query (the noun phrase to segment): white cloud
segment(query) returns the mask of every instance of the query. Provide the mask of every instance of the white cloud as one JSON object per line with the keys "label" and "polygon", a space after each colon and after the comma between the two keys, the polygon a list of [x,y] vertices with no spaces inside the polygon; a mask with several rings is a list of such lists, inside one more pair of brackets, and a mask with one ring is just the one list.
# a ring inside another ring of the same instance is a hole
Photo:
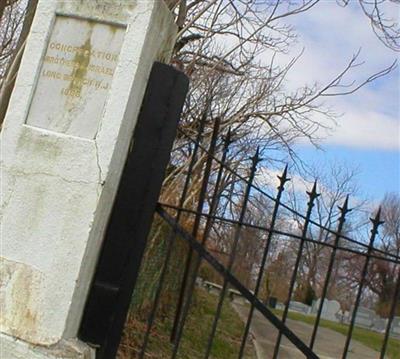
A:
{"label": "white cloud", "polygon": [[400,150],[400,126],[399,121],[392,118],[376,112],[359,110],[355,108],[347,110],[345,115],[340,121],[332,136],[326,138],[325,143],[331,144],[344,145],[350,147],[390,150]]}
{"label": "white cloud", "polygon": [[[368,76],[381,70],[394,61],[396,54],[384,46],[375,36],[365,15],[355,6],[343,8],[337,6],[336,2],[324,1],[310,11],[293,18],[293,23],[300,35],[298,46],[289,56],[296,55],[304,45],[305,52],[289,75],[288,80],[288,87],[294,88],[317,81],[322,83],[328,81],[343,69],[353,54],[361,47],[360,61],[366,61],[363,65],[354,69],[348,77],[348,82],[355,80],[359,82],[365,80]],[[328,135],[325,131],[320,133],[320,137],[327,137],[324,143],[344,145],[349,147],[366,148],[373,148],[385,150],[400,150],[399,79],[399,69],[388,76],[370,84],[354,94],[338,98],[334,97],[328,98],[325,104],[331,106],[338,112],[344,114],[338,120],[338,127]],[[279,61],[288,62],[288,57],[280,56]],[[322,117],[318,121],[325,121]]]}

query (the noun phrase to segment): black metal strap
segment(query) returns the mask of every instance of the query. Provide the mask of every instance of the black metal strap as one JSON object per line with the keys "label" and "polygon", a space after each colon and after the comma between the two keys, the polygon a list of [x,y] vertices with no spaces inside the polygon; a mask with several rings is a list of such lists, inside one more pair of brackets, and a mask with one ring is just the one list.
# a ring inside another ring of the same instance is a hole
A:
{"label": "black metal strap", "polygon": [[115,358],[139,269],[165,172],[169,160],[179,118],[188,88],[188,79],[184,74],[165,64],[155,63],[152,69],[133,136],[132,145],[128,154],[103,242],[101,252],[84,311],[79,332],[79,338],[98,347],[96,359],[108,359]]}

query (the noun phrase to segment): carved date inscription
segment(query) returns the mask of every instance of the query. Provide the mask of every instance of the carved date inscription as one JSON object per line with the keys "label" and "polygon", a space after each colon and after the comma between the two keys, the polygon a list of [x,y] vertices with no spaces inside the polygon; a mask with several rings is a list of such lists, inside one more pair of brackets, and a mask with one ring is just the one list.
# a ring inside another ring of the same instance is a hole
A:
{"label": "carved date inscription", "polygon": [[30,125],[58,132],[85,138],[94,138],[99,127],[104,107],[108,97],[119,56],[125,30],[123,27],[82,19],[57,16],[42,64],[39,76],[26,123]]}

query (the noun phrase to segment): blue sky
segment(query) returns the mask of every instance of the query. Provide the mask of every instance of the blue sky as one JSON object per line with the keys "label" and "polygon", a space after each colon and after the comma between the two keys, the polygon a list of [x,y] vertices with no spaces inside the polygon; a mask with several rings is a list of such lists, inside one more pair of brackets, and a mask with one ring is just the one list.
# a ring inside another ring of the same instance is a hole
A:
{"label": "blue sky", "polygon": [[[326,103],[342,115],[338,119],[336,127],[328,133],[322,131],[320,135],[325,138],[321,143],[325,151],[318,151],[310,145],[304,143],[297,146],[300,154],[308,163],[318,163],[320,167],[334,161],[351,165],[359,170],[358,182],[362,195],[377,203],[388,191],[400,193],[400,160],[399,69],[389,75],[363,88],[356,93],[348,96],[330,98]],[[298,43],[289,56],[293,56],[304,48],[304,54],[289,76],[290,86],[296,87],[307,83],[311,84],[316,81],[323,82],[329,80],[344,67],[353,54],[361,48],[360,60],[366,62],[348,76],[349,80],[360,81],[390,65],[399,55],[385,47],[375,36],[366,17],[357,6],[342,8],[333,0],[324,0],[310,11],[292,19],[291,22],[299,34]],[[391,16],[396,16],[399,22],[399,14],[394,12]]]}
{"label": "blue sky", "polygon": [[400,174],[399,164],[400,162],[400,155],[398,151],[384,151],[373,149],[369,150],[367,149],[349,148],[344,146],[326,145],[324,151],[317,151],[309,146],[300,146],[299,151],[302,158],[309,163],[314,163],[317,167],[321,167],[330,162],[347,164],[358,170],[358,182],[360,187],[360,191],[359,195],[370,198],[371,200],[378,201],[382,198],[385,192],[399,192]]}

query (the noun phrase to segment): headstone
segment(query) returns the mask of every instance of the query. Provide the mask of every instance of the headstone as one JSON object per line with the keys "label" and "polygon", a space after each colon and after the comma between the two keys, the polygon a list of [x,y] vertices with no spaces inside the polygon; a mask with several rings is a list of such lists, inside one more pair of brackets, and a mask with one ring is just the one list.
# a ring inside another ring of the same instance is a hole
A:
{"label": "headstone", "polygon": [[374,311],[370,309],[363,307],[359,307],[356,314],[355,320],[355,324],[362,327],[367,328],[371,328],[373,325],[376,315]]}
{"label": "headstone", "polygon": [[279,302],[276,304],[276,309],[279,310],[283,310],[285,309],[285,305],[283,303]]}
{"label": "headstone", "polygon": [[74,358],[88,358],[94,355],[93,350],[76,340],[79,324],[104,233],[152,65],[155,60],[164,61],[170,57],[176,32],[173,17],[162,0],[135,1],[113,0],[81,1],[40,0],[28,40],[1,135],[1,192],[2,257],[0,270],[1,280],[0,296],[1,312],[0,358],[61,358],[66,353]]}
{"label": "headstone", "polygon": [[269,307],[273,309],[275,309],[277,305],[277,298],[275,297],[268,297],[268,298],[267,302]]}
{"label": "headstone", "polygon": [[289,308],[290,310],[303,313],[304,314],[310,314],[311,310],[311,307],[303,303],[295,301],[290,301]]}
{"label": "headstone", "polygon": [[234,289],[229,289],[228,292],[228,296],[230,300],[231,301],[235,303],[241,304],[245,304],[247,300],[246,300],[240,292]]}
{"label": "headstone", "polygon": [[207,281],[204,281],[204,285],[209,293],[217,295],[221,294],[222,286],[216,283],[211,282]]}
{"label": "headstone", "polygon": [[346,324],[350,323],[351,317],[351,313],[348,311],[344,311],[343,313],[341,322],[344,323],[348,323]]}
{"label": "headstone", "polygon": [[399,335],[400,337],[400,316],[399,318],[398,316],[393,318],[391,328],[391,333],[398,337]]}
{"label": "headstone", "polygon": [[[340,312],[341,306],[340,308],[340,303],[335,300],[331,300],[325,299],[323,303],[323,305],[321,313],[321,317],[328,320],[334,321],[338,321],[339,319]],[[321,300],[322,299],[319,299],[315,301],[314,300],[311,311],[312,314],[316,314],[318,311],[320,306]]]}
{"label": "headstone", "polygon": [[372,327],[371,329],[378,332],[385,332],[388,320],[380,317],[378,316],[376,316],[373,320]]}
{"label": "headstone", "polygon": [[196,277],[195,284],[200,287],[204,286],[204,279],[200,277]]}

